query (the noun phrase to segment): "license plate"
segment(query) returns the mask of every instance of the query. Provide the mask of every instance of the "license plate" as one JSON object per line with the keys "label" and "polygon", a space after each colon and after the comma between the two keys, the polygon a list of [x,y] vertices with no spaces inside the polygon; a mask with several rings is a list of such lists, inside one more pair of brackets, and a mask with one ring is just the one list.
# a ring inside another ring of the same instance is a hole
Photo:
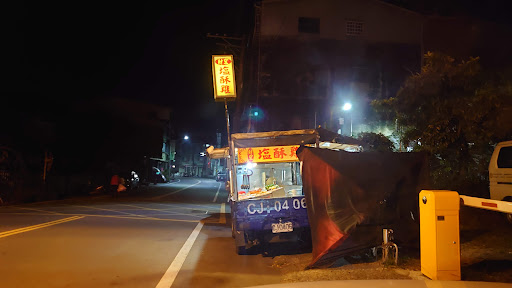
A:
{"label": "license plate", "polygon": [[293,227],[292,222],[286,222],[284,223],[273,223],[272,226],[272,233],[276,233],[289,232],[293,231]]}

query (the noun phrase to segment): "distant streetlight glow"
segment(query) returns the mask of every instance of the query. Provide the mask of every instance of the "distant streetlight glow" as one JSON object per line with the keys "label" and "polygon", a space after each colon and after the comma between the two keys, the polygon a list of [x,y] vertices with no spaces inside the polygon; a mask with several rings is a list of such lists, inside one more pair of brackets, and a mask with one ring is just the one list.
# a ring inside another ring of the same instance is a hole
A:
{"label": "distant streetlight glow", "polygon": [[186,134],[184,137],[184,140],[188,140],[189,138],[188,134],[187,136]]}

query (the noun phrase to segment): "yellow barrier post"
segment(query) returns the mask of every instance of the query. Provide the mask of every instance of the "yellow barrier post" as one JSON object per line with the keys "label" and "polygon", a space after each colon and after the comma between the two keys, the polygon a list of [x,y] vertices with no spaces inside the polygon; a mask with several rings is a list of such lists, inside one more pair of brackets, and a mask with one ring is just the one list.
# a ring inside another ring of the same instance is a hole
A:
{"label": "yellow barrier post", "polygon": [[459,215],[460,205],[460,197],[458,193],[454,191],[438,190],[422,190],[419,195],[420,227],[420,247],[421,273],[433,280],[461,280],[460,259]]}

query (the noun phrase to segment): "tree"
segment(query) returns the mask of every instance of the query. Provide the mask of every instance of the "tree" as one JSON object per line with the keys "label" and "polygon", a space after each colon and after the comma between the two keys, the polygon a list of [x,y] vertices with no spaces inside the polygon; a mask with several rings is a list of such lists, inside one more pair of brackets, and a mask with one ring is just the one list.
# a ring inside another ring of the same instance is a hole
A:
{"label": "tree", "polygon": [[394,146],[393,142],[386,137],[386,136],[381,133],[365,132],[363,132],[358,135],[357,139],[363,141],[361,142],[367,143],[366,151],[371,151],[390,152],[394,151]]}
{"label": "tree", "polygon": [[401,132],[400,138],[403,143],[414,143],[414,149],[429,152],[432,156],[431,170],[433,183],[437,189],[457,189],[469,194],[483,193],[469,190],[477,184],[486,185],[487,167],[493,144],[511,137],[512,133],[512,125],[504,125],[509,119],[512,95],[512,84],[501,74],[484,72],[479,63],[479,57],[459,62],[447,55],[429,52],[425,56],[425,64],[420,73],[409,77],[395,96],[389,99],[372,101],[372,105],[380,115],[389,120],[395,120]]}

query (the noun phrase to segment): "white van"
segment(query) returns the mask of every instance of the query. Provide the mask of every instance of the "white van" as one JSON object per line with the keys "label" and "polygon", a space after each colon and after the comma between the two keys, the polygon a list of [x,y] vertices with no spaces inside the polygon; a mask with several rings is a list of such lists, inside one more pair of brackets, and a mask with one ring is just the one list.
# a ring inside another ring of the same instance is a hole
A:
{"label": "white van", "polygon": [[512,202],[512,141],[505,141],[497,144],[491,157],[489,165],[490,198],[494,200],[507,201]]}

